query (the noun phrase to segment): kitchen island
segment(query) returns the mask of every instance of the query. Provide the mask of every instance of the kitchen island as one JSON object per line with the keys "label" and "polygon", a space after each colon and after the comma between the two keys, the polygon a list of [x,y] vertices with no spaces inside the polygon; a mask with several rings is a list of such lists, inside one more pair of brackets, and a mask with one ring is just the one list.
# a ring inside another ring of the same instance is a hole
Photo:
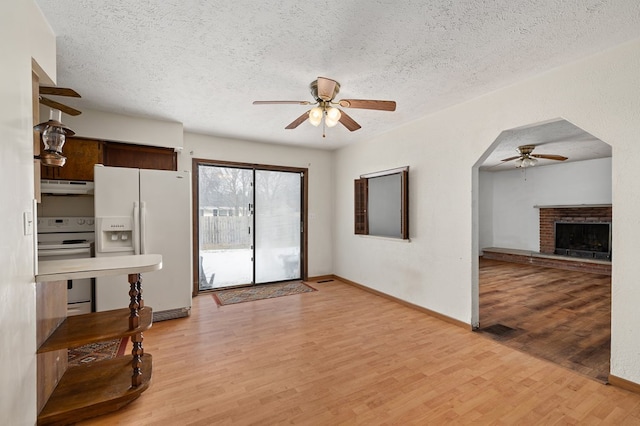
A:
{"label": "kitchen island", "polygon": [[[38,424],[68,424],[116,410],[136,399],[149,386],[152,368],[151,355],[144,353],[142,332],[152,326],[152,308],[144,305],[142,294],[141,273],[159,270],[162,266],[161,255],[144,255],[43,261],[39,262],[36,284],[38,411]],[[67,280],[124,274],[128,275],[128,284],[114,290],[123,292],[123,307],[128,300],[129,306],[114,310],[67,317]],[[66,348],[130,336],[133,346],[131,356],[119,357],[68,368]]]}

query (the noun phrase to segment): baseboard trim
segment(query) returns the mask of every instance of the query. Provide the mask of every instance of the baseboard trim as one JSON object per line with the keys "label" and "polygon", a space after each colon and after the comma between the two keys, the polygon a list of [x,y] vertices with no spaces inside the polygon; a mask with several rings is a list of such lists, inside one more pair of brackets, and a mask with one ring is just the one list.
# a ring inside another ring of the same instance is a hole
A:
{"label": "baseboard trim", "polygon": [[624,379],[618,377],[611,374],[609,374],[608,379],[609,384],[632,392],[640,394],[640,384]]}
{"label": "baseboard trim", "polygon": [[336,275],[332,275],[333,279],[338,280],[371,293],[385,298],[395,302],[419,311],[448,323],[470,330],[472,330],[471,325],[462,321],[450,317],[442,314],[395,297],[374,289]]}
{"label": "baseboard trim", "polygon": [[323,275],[311,277],[308,277],[308,279],[302,281],[315,282],[328,280],[332,280],[336,279],[335,275],[331,274],[327,274],[329,275]]}

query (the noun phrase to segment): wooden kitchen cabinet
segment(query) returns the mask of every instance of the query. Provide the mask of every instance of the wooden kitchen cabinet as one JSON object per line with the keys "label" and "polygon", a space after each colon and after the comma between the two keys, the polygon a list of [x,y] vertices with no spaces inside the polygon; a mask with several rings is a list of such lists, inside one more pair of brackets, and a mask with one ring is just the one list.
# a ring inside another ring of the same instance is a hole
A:
{"label": "wooden kitchen cabinet", "polygon": [[94,165],[103,163],[104,142],[96,140],[72,137],[68,137],[63,147],[63,154],[67,159],[64,167],[51,167],[41,166],[41,179],[65,180],[94,181]]}
{"label": "wooden kitchen cabinet", "polygon": [[51,167],[41,166],[41,178],[52,180],[94,181],[94,164],[102,164],[108,166],[177,171],[177,155],[172,148],[157,147],[105,141],[75,137],[68,137],[63,148],[63,154],[67,159],[64,167]]}
{"label": "wooden kitchen cabinet", "polygon": [[105,144],[103,164],[107,166],[124,167],[146,169],[168,170],[177,171],[177,153],[171,148],[157,147],[142,145],[109,142]]}

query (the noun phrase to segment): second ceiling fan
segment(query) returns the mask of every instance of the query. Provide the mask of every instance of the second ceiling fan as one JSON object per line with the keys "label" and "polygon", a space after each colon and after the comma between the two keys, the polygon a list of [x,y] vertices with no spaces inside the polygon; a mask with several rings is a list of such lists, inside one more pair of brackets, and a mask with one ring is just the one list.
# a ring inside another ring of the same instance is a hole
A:
{"label": "second ceiling fan", "polygon": [[538,161],[537,159],[546,159],[558,161],[564,161],[568,159],[567,157],[559,155],[551,154],[534,154],[532,153],[535,148],[535,145],[522,145],[516,149],[519,155],[500,160],[504,163],[509,161],[516,160],[516,167],[520,168],[524,168],[536,165]]}
{"label": "second ceiling fan", "polygon": [[396,107],[396,101],[380,100],[350,99],[334,100],[340,89],[340,85],[337,81],[323,77],[319,77],[309,84],[309,89],[316,102],[306,101],[254,101],[253,105],[278,104],[317,105],[307,111],[297,118],[286,127],[286,129],[295,129],[302,123],[308,119],[312,125],[317,126],[322,123],[329,127],[333,127],[339,122],[343,125],[350,131],[354,131],[362,128],[359,124],[343,111],[332,105],[338,105],[344,108],[350,108],[389,111],[395,111]]}

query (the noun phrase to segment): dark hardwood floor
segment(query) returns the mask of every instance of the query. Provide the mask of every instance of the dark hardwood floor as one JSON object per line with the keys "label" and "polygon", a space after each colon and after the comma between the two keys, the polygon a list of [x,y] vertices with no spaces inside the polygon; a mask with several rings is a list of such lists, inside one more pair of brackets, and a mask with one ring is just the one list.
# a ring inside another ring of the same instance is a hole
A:
{"label": "dark hardwood floor", "polygon": [[480,331],[500,343],[565,367],[604,383],[608,379],[610,356],[610,338],[611,276],[563,270],[491,260],[480,258]]}

